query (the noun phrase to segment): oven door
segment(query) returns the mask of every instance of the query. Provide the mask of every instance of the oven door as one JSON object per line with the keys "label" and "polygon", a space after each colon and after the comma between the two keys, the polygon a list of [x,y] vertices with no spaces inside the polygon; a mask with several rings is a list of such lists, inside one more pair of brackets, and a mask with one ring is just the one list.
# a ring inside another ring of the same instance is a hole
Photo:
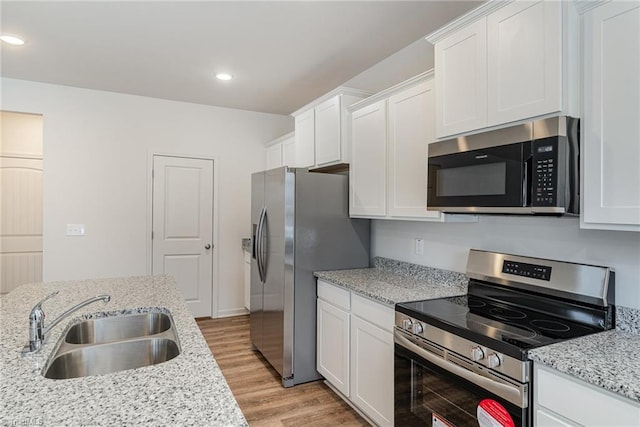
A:
{"label": "oven door", "polygon": [[[396,335],[394,384],[395,402],[394,422],[396,426],[420,426],[447,427],[478,426],[483,427],[530,426],[531,418],[529,401],[522,408],[488,390],[491,386],[476,384],[451,371],[461,372],[459,365],[450,370],[446,365],[454,363],[442,359],[438,360],[439,356],[420,348],[416,344]],[[526,385],[522,385],[527,396]],[[501,385],[496,391],[500,393]]]}
{"label": "oven door", "polygon": [[497,213],[509,209],[525,208],[530,203],[531,143],[525,142],[437,156],[428,158],[428,178],[427,203],[428,209],[455,212],[490,212],[491,207]]}

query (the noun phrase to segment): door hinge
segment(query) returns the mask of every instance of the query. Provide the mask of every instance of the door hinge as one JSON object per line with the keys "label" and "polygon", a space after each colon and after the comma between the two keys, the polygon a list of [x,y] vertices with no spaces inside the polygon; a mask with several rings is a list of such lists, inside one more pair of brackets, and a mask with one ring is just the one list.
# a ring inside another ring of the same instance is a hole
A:
{"label": "door hinge", "polygon": [[154,237],[154,233],[152,230],[151,234],[151,238],[153,241]]}
{"label": "door hinge", "polygon": [[155,171],[156,170],[152,169],[152,179],[156,178],[155,177]]}

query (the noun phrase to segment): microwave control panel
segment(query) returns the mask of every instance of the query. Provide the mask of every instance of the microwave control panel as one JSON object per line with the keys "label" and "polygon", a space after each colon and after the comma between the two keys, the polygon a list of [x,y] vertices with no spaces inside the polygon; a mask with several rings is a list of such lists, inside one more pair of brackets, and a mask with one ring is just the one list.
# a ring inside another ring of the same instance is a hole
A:
{"label": "microwave control panel", "polygon": [[557,140],[547,139],[549,140],[540,140],[534,142],[533,151],[533,205],[538,206],[555,206],[557,202],[556,196],[558,191],[557,185],[558,163],[558,147]]}

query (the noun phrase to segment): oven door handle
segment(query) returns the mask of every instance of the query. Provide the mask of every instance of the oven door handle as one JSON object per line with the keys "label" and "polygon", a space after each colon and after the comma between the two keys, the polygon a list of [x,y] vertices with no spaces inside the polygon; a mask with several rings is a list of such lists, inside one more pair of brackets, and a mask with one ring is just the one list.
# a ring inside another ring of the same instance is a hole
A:
{"label": "oven door handle", "polygon": [[527,393],[514,386],[498,382],[489,378],[480,375],[444,359],[422,348],[407,338],[396,333],[394,334],[396,343],[421,357],[429,362],[482,388],[522,408],[527,407]]}

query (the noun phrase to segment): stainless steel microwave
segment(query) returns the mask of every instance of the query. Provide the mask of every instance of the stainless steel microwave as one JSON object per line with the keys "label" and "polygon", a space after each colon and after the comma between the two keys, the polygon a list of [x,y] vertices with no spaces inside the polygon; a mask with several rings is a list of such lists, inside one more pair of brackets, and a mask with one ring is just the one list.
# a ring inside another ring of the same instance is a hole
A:
{"label": "stainless steel microwave", "polygon": [[433,143],[428,146],[428,174],[427,209],[453,213],[527,214],[559,215],[579,213],[579,119],[566,116],[559,116],[469,136]]}

